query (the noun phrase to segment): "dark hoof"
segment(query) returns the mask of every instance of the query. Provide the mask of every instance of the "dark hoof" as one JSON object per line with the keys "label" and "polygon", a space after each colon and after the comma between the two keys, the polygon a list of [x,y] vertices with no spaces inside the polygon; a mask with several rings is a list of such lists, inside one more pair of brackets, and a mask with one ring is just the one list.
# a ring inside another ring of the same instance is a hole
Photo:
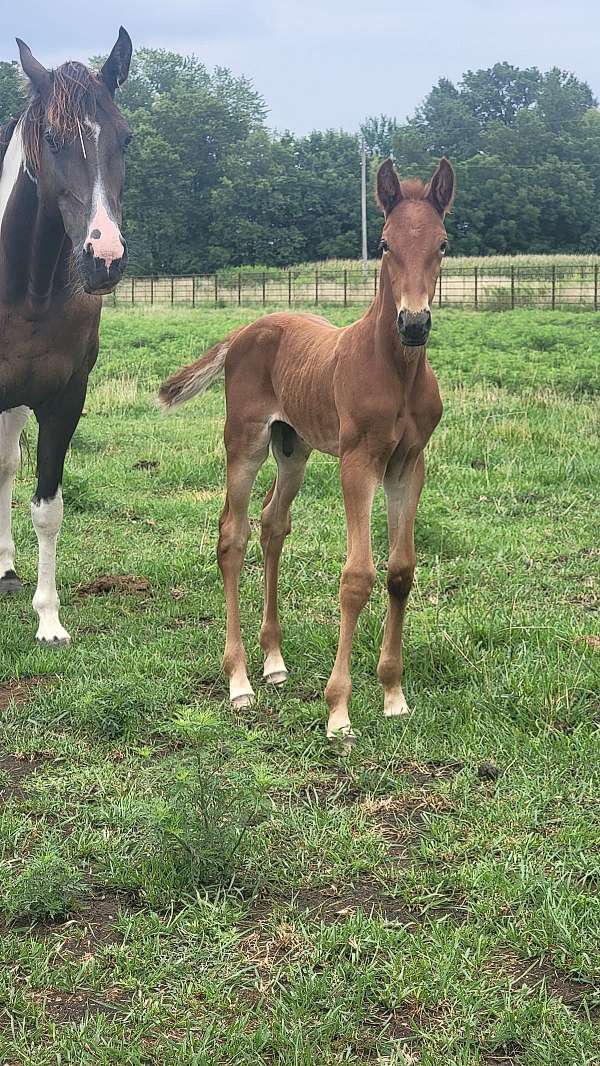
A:
{"label": "dark hoof", "polygon": [[0,580],[0,595],[11,595],[20,592],[24,587],[14,570],[8,570]]}
{"label": "dark hoof", "polygon": [[68,647],[70,643],[70,638],[68,637],[62,638],[56,637],[49,639],[40,638],[36,637],[36,643],[41,647],[48,649],[55,650]]}

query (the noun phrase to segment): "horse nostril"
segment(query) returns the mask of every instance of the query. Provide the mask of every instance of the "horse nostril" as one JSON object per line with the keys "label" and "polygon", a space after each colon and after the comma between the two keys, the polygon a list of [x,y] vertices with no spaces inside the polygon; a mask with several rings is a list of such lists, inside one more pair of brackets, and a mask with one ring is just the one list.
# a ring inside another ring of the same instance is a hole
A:
{"label": "horse nostril", "polygon": [[85,252],[88,256],[93,254],[93,246],[91,241],[88,241],[85,245]]}
{"label": "horse nostril", "polygon": [[398,314],[397,323],[397,327],[400,332],[404,332],[406,325],[406,317],[405,312],[401,310]]}

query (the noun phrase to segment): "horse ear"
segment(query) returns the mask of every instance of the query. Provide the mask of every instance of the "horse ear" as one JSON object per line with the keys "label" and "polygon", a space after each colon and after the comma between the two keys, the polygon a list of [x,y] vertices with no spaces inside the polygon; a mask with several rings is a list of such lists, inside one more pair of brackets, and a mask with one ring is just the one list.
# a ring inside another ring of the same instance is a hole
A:
{"label": "horse ear", "polygon": [[393,209],[402,200],[402,194],[400,182],[394,168],[393,161],[389,158],[383,162],[379,168],[377,176],[377,200],[379,205],[384,212],[387,218]]}
{"label": "horse ear", "polygon": [[451,209],[455,193],[455,174],[452,166],[445,156],[440,161],[436,170],[429,184],[425,197],[442,217]]}
{"label": "horse ear", "polygon": [[41,95],[47,95],[51,87],[51,75],[47,69],[38,61],[34,57],[29,47],[20,38],[15,38],[19,49],[21,64],[24,72],[30,81],[34,89]]}
{"label": "horse ear", "polygon": [[100,71],[100,76],[113,96],[118,87],[124,83],[128,76],[132,52],[132,41],[126,30],[121,25],[118,38],[109,56]]}

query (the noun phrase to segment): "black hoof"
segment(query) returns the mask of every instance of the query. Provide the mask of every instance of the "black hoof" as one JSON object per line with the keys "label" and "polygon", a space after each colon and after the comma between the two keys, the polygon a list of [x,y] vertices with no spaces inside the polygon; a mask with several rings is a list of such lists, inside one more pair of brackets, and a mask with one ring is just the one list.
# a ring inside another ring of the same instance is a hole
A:
{"label": "black hoof", "polygon": [[14,570],[8,570],[0,580],[0,595],[11,595],[21,591],[24,587]]}

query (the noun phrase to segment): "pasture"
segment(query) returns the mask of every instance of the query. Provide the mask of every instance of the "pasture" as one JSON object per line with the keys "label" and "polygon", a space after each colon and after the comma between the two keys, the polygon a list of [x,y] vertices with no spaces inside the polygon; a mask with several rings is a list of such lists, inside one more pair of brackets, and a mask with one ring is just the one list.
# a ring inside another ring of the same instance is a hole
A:
{"label": "pasture", "polygon": [[[322,690],[335,654],[338,582],[346,544],[336,462],[314,454],[295,509],[281,574],[284,651],[293,674],[281,692],[260,685],[261,562],[255,523],[243,581],[243,624],[258,696],[255,706],[232,713],[221,668],[224,604],[215,558],[217,523],[223,497],[223,385],[166,419],[152,407],[159,380],[259,311],[240,309],[161,312],[106,309],[100,357],[67,465],[58,573],[63,619],[75,643],[60,654],[35,646],[31,597],[37,561],[28,510],[34,474],[25,461],[16,485],[15,536],[25,593],[0,604],[2,745],[0,759],[0,1063],[27,1066],[62,1064],[381,1064],[547,1066],[596,1063],[600,1059],[598,750],[599,688],[600,316],[582,312],[436,313],[428,354],[442,385],[446,413],[428,451],[428,475],[416,525],[418,561],[405,638],[405,690],[414,714],[405,720],[385,721],[375,671],[385,607],[386,524],[381,497],[375,509],[374,546],[379,581],[358,626],[353,663],[356,748],[342,760],[325,744]],[[260,474],[253,516],[273,474],[271,462]],[[330,315],[339,324],[355,316],[338,306]]]}

